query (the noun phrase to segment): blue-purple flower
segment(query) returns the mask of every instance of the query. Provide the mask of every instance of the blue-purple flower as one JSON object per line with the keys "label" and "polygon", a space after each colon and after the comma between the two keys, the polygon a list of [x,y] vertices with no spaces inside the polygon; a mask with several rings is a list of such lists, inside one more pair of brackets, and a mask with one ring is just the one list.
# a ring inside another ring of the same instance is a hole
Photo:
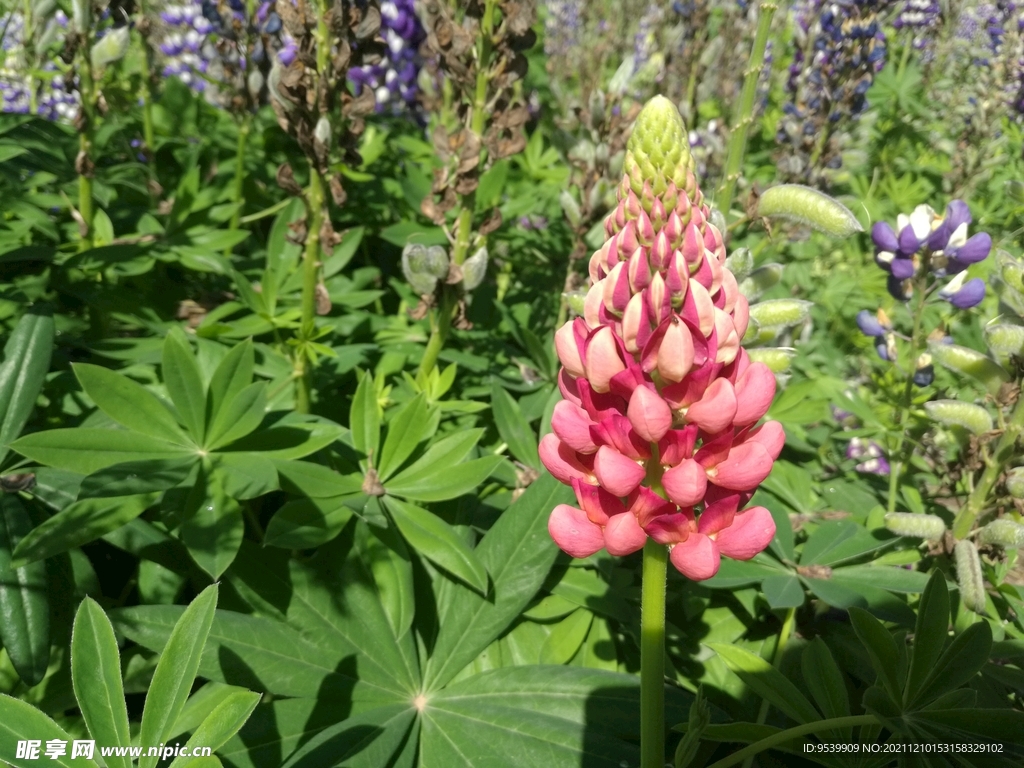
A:
{"label": "blue-purple flower", "polygon": [[850,439],[846,452],[846,459],[861,460],[854,468],[858,473],[886,476],[890,474],[891,468],[882,448],[877,442],[858,437]]}
{"label": "blue-purple flower", "polygon": [[413,0],[385,0],[381,4],[381,34],[387,46],[387,53],[379,64],[354,67],[348,71],[348,78],[354,85],[357,96],[363,87],[373,89],[378,112],[415,106],[418,93],[417,83],[421,67],[419,48],[425,37],[425,33],[415,12]]}
{"label": "blue-purple flower", "polygon": [[[30,61],[32,48],[38,49],[38,41],[26,41],[24,19],[20,13],[10,13],[0,16],[0,48],[2,55],[0,62],[0,111],[23,114],[33,113],[50,120],[72,121],[78,111],[80,102],[74,79],[66,76],[53,60]],[[60,44],[69,19],[59,10],[50,18],[40,39],[49,39],[52,44]]]}

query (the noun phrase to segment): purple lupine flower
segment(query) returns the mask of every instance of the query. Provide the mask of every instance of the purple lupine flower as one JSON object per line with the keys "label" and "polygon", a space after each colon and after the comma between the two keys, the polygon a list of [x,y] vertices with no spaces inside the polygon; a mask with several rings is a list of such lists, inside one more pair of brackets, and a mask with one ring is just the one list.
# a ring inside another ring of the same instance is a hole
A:
{"label": "purple lupine flower", "polygon": [[861,310],[856,317],[856,322],[861,332],[866,336],[876,338],[884,336],[888,329],[883,326],[876,314],[866,310]]}
{"label": "purple lupine flower", "polygon": [[919,50],[927,49],[932,41],[936,28],[940,25],[942,10],[938,0],[905,0],[893,24],[897,30],[907,30],[912,36],[912,45]]}
{"label": "purple lupine flower", "polygon": [[853,467],[858,473],[885,476],[890,474],[891,469],[883,450],[877,442],[857,437],[850,439],[846,452],[846,458],[857,460],[864,459]]}
{"label": "purple lupine flower", "polygon": [[581,44],[581,36],[583,29],[583,0],[545,0],[546,12],[544,32],[544,46],[546,57],[566,57]]}
{"label": "purple lupine flower", "polygon": [[421,67],[419,48],[426,35],[416,14],[413,0],[385,0],[381,4],[381,35],[387,44],[387,53],[382,63],[349,69],[348,77],[357,95],[365,88],[371,88],[374,94],[378,111],[394,111],[415,106],[418,94],[417,83]]}
{"label": "purple lupine flower", "polygon": [[[24,114],[31,113],[33,97],[35,101],[35,114],[50,120],[72,121],[80,108],[75,78],[66,78],[54,60],[30,61],[38,41],[24,41],[25,27],[23,17],[18,12],[0,16],[0,47],[2,54],[0,65],[0,111]],[[68,17],[59,9],[48,20],[40,39],[50,39],[54,48],[63,44],[64,32],[68,25]],[[31,78],[27,74],[30,69],[34,72]]]}

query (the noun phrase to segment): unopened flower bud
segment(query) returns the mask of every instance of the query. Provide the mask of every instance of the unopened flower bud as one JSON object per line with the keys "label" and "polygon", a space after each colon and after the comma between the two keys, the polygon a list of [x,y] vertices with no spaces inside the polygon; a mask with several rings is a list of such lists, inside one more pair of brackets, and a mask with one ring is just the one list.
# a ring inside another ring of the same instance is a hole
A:
{"label": "unopened flower bud", "polygon": [[1005,484],[1010,496],[1016,499],[1024,499],[1024,467],[1015,467],[1007,472]]}
{"label": "unopened flower bud", "polygon": [[981,614],[985,612],[986,593],[979,555],[973,542],[966,539],[957,543],[954,550],[958,585],[960,590],[960,596],[964,606],[977,613]]}
{"label": "unopened flower bud", "polygon": [[94,44],[90,52],[91,64],[93,68],[99,69],[124,57],[129,47],[130,41],[130,29],[126,26],[112,29],[102,38]]}
{"label": "unopened flower bud", "polygon": [[983,544],[994,544],[1006,548],[1017,548],[1024,547],[1024,525],[1005,518],[992,521],[979,531],[978,539]]}
{"label": "unopened flower bud", "polygon": [[966,403],[955,400],[938,400],[925,403],[925,409],[931,419],[948,426],[959,426],[978,436],[993,429],[993,419],[984,408],[976,404]]}
{"label": "unopened flower bud", "polygon": [[321,116],[316,123],[314,130],[314,139],[324,146],[325,149],[330,149],[332,134],[332,129],[330,121],[327,116]]}
{"label": "unopened flower bud", "polygon": [[884,519],[886,528],[899,536],[914,537],[932,541],[940,539],[946,531],[946,527],[944,521],[936,515],[911,513],[887,513]]}
{"label": "unopened flower bud", "polygon": [[462,264],[463,276],[463,286],[466,291],[472,291],[481,284],[486,274],[488,262],[488,251],[486,246],[482,246],[470,257]]}
{"label": "unopened flower bud", "polygon": [[562,190],[559,196],[559,202],[562,208],[564,215],[571,226],[576,227],[580,224],[582,217],[580,208],[573,194],[568,190]]}

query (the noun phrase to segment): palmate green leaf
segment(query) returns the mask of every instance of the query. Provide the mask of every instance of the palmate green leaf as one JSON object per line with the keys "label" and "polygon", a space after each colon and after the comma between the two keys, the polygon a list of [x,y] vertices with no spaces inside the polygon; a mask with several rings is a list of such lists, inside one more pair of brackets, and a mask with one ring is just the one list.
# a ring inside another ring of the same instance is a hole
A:
{"label": "palmate green leaf", "polygon": [[234,400],[239,393],[251,384],[254,370],[255,353],[252,341],[247,339],[231,348],[218,365],[211,378],[207,394],[206,411],[206,424],[211,425],[218,415],[223,405]]}
{"label": "palmate green leaf", "polygon": [[436,441],[412,464],[390,480],[389,487],[429,487],[432,481],[439,481],[438,474],[462,462],[471,452],[484,433],[484,429],[471,429],[448,435]]}
{"label": "palmate green leaf", "polygon": [[897,702],[902,700],[902,693],[907,672],[905,664],[898,650],[895,640],[887,629],[875,618],[865,610],[854,607],[849,609],[851,622],[858,637],[868,653],[870,661],[880,683],[893,701]]}
{"label": "palmate green leaf", "polygon": [[360,493],[364,478],[359,474],[343,475],[322,465],[308,462],[285,460],[273,460],[285,491],[286,490],[313,498],[333,497]]}
{"label": "palmate green leaf", "polygon": [[76,502],[38,526],[22,539],[14,550],[15,565],[37,561],[88,543],[124,525],[137,517],[157,500],[159,494],[141,494],[127,497],[87,499]]}
{"label": "palmate green leaf", "polygon": [[714,643],[707,645],[723,658],[729,669],[742,679],[744,683],[764,699],[798,723],[803,724],[820,719],[818,712],[793,683],[764,659],[738,646]]}
{"label": "palmate green leaf", "polygon": [[[74,621],[71,643],[71,675],[76,698],[91,737],[101,745],[127,745],[132,743],[121,675],[120,656],[113,628],[102,608],[91,597],[86,597],[80,605]],[[109,768],[132,768],[131,757],[113,755],[104,758]]]}
{"label": "palmate green leaf", "polygon": [[352,400],[349,423],[352,435],[352,444],[359,451],[370,458],[370,465],[377,463],[380,440],[380,418],[378,409],[376,389],[372,374],[368,371],[363,374]]}
{"label": "palmate green leaf", "polygon": [[[427,695],[422,715],[419,765],[423,768],[506,768],[544,768],[581,765],[612,768],[639,765],[639,686],[637,677],[578,667],[526,666],[501,668],[461,681],[435,694]],[[666,689],[666,721],[675,722],[685,721],[691,696],[674,689]]]}
{"label": "palmate green leaf", "polygon": [[199,368],[189,343],[182,330],[176,326],[168,333],[164,343],[162,361],[162,375],[164,383],[182,421],[195,441],[200,445],[205,442],[206,416],[206,393]]}
{"label": "palmate green leaf", "polygon": [[11,444],[11,448],[34,461],[56,468],[87,475],[109,466],[145,459],[175,459],[195,454],[183,446],[128,430],[87,428],[75,428],[50,430],[25,436]]}
{"label": "palmate green leaf", "polygon": [[228,568],[235,557],[244,535],[244,524],[240,505],[225,490],[223,473],[216,470],[208,473],[204,471],[189,496],[186,512],[187,517],[181,526],[179,535],[196,564],[216,580]]}
{"label": "palmate green leaf", "polygon": [[383,481],[392,475],[409,457],[421,441],[426,438],[431,422],[429,418],[425,395],[421,393],[398,409],[389,423],[387,435],[380,453],[379,460],[375,462],[379,477]]}
{"label": "palmate green leaf", "polygon": [[840,578],[844,584],[854,584],[883,589],[893,592],[912,594],[923,592],[928,583],[928,574],[918,571],[910,571],[898,566],[872,565],[844,566],[833,571],[834,576]]}
{"label": "palmate green leaf", "polygon": [[279,485],[276,470],[271,458],[256,452],[220,452],[211,454],[209,462],[219,476],[225,493],[232,498],[242,500],[252,499],[278,489]]}
{"label": "palmate green leaf", "polygon": [[490,575],[493,585],[493,596],[486,598],[453,582],[445,582],[438,596],[438,624],[440,628],[433,652],[424,673],[426,690],[438,690],[445,685],[508,627],[537,594],[559,552],[547,532],[547,521],[552,509],[560,503],[571,503],[573,492],[547,474],[535,481],[498,519],[476,547],[475,553]]}
{"label": "palmate green leaf", "polygon": [[491,400],[496,426],[501,437],[514,457],[529,467],[539,470],[540,466],[536,436],[525,418],[519,405],[504,388],[495,383],[492,386]]}
{"label": "palmate green leaf", "polygon": [[82,480],[79,492],[79,498],[91,498],[125,496],[167,490],[183,482],[198,462],[198,455],[187,455],[170,459],[146,459],[118,464],[95,471]]}
{"label": "palmate green leaf", "polygon": [[[188,697],[197,673],[213,620],[218,596],[218,586],[214,584],[202,591],[182,613],[171,631],[158,661],[144,707],[139,735],[139,744],[154,745],[165,742]],[[143,756],[139,761],[139,768],[154,768],[159,758]]]}
{"label": "palmate green leaf", "polygon": [[436,474],[429,479],[411,480],[401,474],[386,484],[385,488],[389,494],[404,497],[415,501],[430,502],[452,499],[472,491],[491,475],[502,461],[502,456],[487,456],[450,467],[439,465],[435,467]]}
{"label": "palmate green leaf", "polygon": [[322,417],[291,413],[279,418],[280,414],[268,415],[260,429],[224,447],[224,452],[242,452],[261,453],[267,459],[300,459],[317,451],[344,437],[348,431],[343,427]]}
{"label": "palmate green leaf", "polygon": [[842,577],[843,569],[837,569],[830,578],[815,578],[803,577],[802,581],[815,596],[832,606],[843,609],[848,609],[855,606],[866,609],[882,619],[910,626],[914,620],[913,610],[902,600],[890,592],[861,582],[846,582]]}
{"label": "palmate green leaf", "polygon": [[942,571],[936,569],[932,575],[918,605],[914,639],[914,648],[910,661],[903,701],[906,705],[915,698],[937,662],[945,647],[950,621],[950,603],[948,591]]}
{"label": "palmate green leaf", "polygon": [[383,608],[396,638],[402,638],[411,628],[415,613],[415,588],[413,578],[412,557],[403,539],[392,526],[385,529],[374,526],[362,525],[356,527],[356,543],[363,561],[371,572]]}
{"label": "palmate green leaf", "polygon": [[896,538],[878,539],[862,526],[850,521],[827,521],[819,526],[806,542],[800,560],[801,566],[814,565],[833,566],[862,556],[895,543]]}
{"label": "palmate green leaf", "polygon": [[379,707],[356,715],[323,730],[298,749],[284,764],[283,768],[332,768],[342,764],[347,768],[375,768],[392,765],[391,760],[414,724],[417,711],[408,704]]}
{"label": "palmate green leaf", "polygon": [[266,392],[267,382],[257,382],[244,388],[221,406],[209,427],[206,442],[209,450],[215,450],[242,438],[254,431],[263,420],[267,408]]}
{"label": "palmate green leaf", "polygon": [[[82,758],[70,759],[70,745],[73,738],[44,713],[30,704],[0,693],[0,750],[2,750],[4,762],[15,768],[38,768],[42,759],[48,760],[47,764],[56,768],[99,768],[93,760]],[[26,740],[37,740],[42,742],[42,747],[35,759],[17,758],[17,742]],[[54,759],[46,758],[44,753],[45,743],[50,740],[64,740],[69,746],[65,754]]]}
{"label": "palmate green leaf", "polygon": [[922,682],[915,696],[908,699],[908,708],[918,708],[945,693],[955,689],[971,680],[982,668],[988,659],[992,644],[992,632],[988,623],[983,621],[969,627],[959,635],[954,640],[937,659]]}
{"label": "palmate green leaf", "polygon": [[12,554],[19,543],[32,529],[32,522],[28,512],[17,495],[4,493],[0,497],[0,639],[17,674],[27,686],[36,686],[45,675],[50,660],[50,608],[48,593],[46,566],[44,562],[34,562],[17,569],[11,567]]}
{"label": "palmate green leaf", "polygon": [[[261,694],[249,691],[236,691],[229,695],[215,707],[213,711],[204,719],[186,743],[186,748],[205,747],[217,750],[239,731],[248,719],[261,699]],[[179,756],[172,761],[169,768],[181,768],[185,765],[194,765],[196,761],[192,758],[184,758]]]}
{"label": "palmate green leaf", "polygon": [[75,374],[86,393],[107,416],[132,431],[185,446],[189,445],[190,441],[168,408],[153,394],[143,386],[120,374],[99,366],[79,363],[73,365]]}
{"label": "palmate green leaf", "polygon": [[9,444],[19,436],[30,415],[43,384],[50,362],[54,336],[54,321],[50,315],[31,308],[18,322],[4,348],[4,361],[0,368],[0,465],[6,458],[9,451]]}
{"label": "palmate green leaf", "polygon": [[264,545],[292,549],[309,549],[322,545],[337,536],[353,515],[353,510],[344,503],[351,495],[345,496],[294,500],[286,503],[276,512],[267,525],[263,540]]}
{"label": "palmate green leaf", "polygon": [[487,592],[488,580],[487,571],[474,552],[451,526],[429,511],[386,495],[383,501],[396,525],[404,537],[415,550],[437,565],[483,594]]}

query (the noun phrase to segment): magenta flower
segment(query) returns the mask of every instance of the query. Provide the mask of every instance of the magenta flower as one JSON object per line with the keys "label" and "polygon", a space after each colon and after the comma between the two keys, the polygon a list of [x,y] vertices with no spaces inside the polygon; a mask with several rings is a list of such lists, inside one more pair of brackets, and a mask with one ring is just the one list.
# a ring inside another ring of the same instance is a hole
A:
{"label": "magenta flower", "polygon": [[770,407],[775,391],[775,377],[763,363],[752,363],[740,344],[749,320],[748,305],[725,262],[726,252],[721,233],[707,220],[710,213],[695,179],[684,126],[673,104],[657,97],[640,114],[628,147],[617,206],[604,223],[608,240],[590,258],[591,286],[585,300],[583,316],[565,323],[554,336],[562,367],[558,380],[563,399],[554,410],[551,433],[540,442],[540,459],[556,478],[574,488],[578,506],[558,505],[549,518],[549,532],[560,547],[573,557],[585,557],[603,549],[616,556],[641,550],[649,538],[671,548],[670,560],[688,579],[708,579],[718,571],[721,556],[747,560],[764,549],[775,535],[773,516],[761,506],[742,511],[784,447],[785,435],[777,421],[756,425]]}

